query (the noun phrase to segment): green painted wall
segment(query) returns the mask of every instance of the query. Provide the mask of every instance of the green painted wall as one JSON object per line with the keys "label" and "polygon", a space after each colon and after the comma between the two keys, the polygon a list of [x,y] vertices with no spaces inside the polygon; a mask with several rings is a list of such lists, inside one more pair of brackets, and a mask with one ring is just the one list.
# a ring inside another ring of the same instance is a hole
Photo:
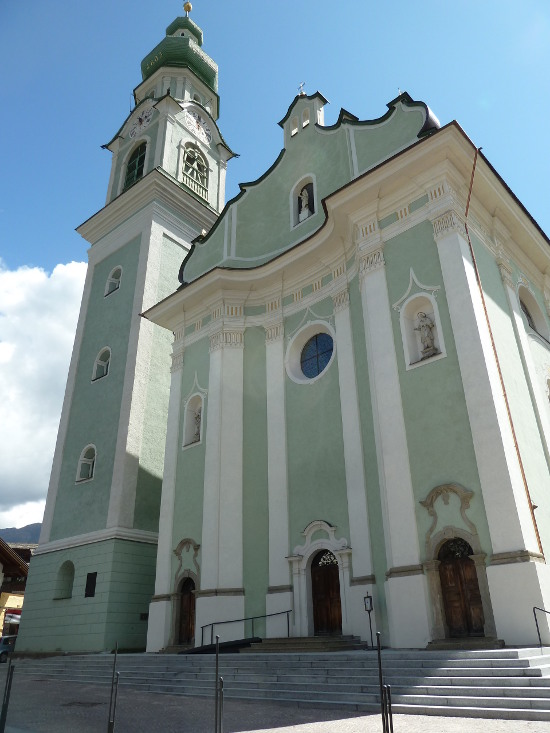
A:
{"label": "green painted wall", "polygon": [[[349,540],[349,520],[348,516],[338,371],[338,363],[335,357],[329,366],[315,382],[298,385],[287,376],[285,382],[287,427],[290,549],[304,542],[302,531],[311,521],[319,519],[337,526],[336,538],[344,536]],[[303,311],[285,320],[285,336],[288,340],[292,337],[304,319]],[[320,318],[330,318],[333,308],[332,298],[327,298],[315,305],[315,314]]]}
{"label": "green painted wall", "polygon": [[[154,589],[156,546],[118,540],[111,540],[32,557],[17,651],[47,652],[62,651],[74,652],[91,651],[111,651],[117,641],[120,649],[145,649],[147,620],[139,618],[141,614],[146,614]],[[73,563],[75,570],[72,597],[54,600],[57,576],[60,567],[67,559]],[[87,574],[97,572],[96,595],[87,599],[84,594]]]}
{"label": "green painted wall", "polygon": [[[140,241],[136,238],[95,266],[76,377],[65,443],[56,504],[52,525],[51,540],[82,534],[104,528],[106,524],[127,354],[130,324],[133,316],[133,306]],[[78,461],[82,450],[88,444],[95,444],[97,451],[94,479],[88,482],[75,484]],[[108,376],[91,383],[93,368],[96,357],[105,345],[111,348],[111,360]],[[104,297],[106,281],[112,269],[120,265],[123,269],[120,288]]]}
{"label": "green painted wall", "polygon": [[[208,395],[204,401],[202,416],[202,441],[182,449],[184,412],[186,401],[197,389],[194,376],[197,375],[199,387],[204,390],[208,390],[209,364],[209,338],[205,337],[186,348],[182,373],[180,420],[178,442],[178,455],[176,473],[176,488],[173,521],[173,544],[174,548],[183,538],[191,538],[198,544],[202,544],[203,496],[205,462],[206,432],[208,428]],[[179,562],[175,556],[172,561],[172,573],[174,578]],[[202,547],[199,553],[199,564],[202,551]]]}
{"label": "green painted wall", "polygon": [[[399,313],[392,309],[392,319],[414,495],[421,560],[426,559],[425,536],[433,520],[420,504],[434,487],[447,483],[456,483],[475,492],[468,515],[477,527],[482,548],[488,554],[492,553],[471,432],[457,356],[444,289],[438,254],[431,222],[423,222],[387,242],[384,252],[390,304],[396,303],[406,292],[409,287],[411,266],[419,282],[429,286],[441,286],[436,296],[444,337],[447,356],[407,371],[403,349]],[[462,524],[458,512],[455,520]]]}

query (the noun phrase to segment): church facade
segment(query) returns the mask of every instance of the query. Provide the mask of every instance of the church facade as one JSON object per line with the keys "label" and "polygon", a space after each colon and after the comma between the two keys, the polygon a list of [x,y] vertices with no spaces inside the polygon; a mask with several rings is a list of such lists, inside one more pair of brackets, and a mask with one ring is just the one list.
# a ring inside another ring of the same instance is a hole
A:
{"label": "church facade", "polygon": [[[549,401],[550,367],[550,244],[544,233],[455,121],[442,128],[427,106],[401,93],[378,120],[361,121],[343,109],[335,125],[324,125],[322,94],[298,94],[281,121],[283,148],[273,166],[225,206],[225,169],[233,154],[218,128],[217,66],[202,50],[202,32],[188,16],[175,19],[162,42],[142,61],[142,81],[134,92],[136,107],[107,147],[114,154],[106,206],[78,229],[90,243],[89,266],[59,432],[40,544],[32,561],[18,647],[21,651],[95,651],[120,647],[158,651],[166,647],[262,636],[354,635],[370,641],[368,607],[385,644],[398,648],[423,647],[433,640],[484,637],[512,644],[537,644],[532,607],[550,608]],[[542,636],[550,643],[549,627],[541,620]]]}

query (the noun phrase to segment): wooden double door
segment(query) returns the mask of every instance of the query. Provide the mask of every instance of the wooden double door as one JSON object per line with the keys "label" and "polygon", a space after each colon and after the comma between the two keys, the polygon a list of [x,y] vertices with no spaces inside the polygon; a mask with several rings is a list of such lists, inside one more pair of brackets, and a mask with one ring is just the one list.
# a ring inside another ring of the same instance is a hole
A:
{"label": "wooden double door", "polygon": [[195,584],[191,578],[186,578],[183,582],[180,589],[179,625],[178,644],[188,644],[193,641],[195,633],[195,594],[194,596]]}
{"label": "wooden double door", "polygon": [[314,635],[342,635],[342,619],[340,595],[339,568],[337,559],[330,551],[322,550],[314,557],[311,567],[311,578],[314,630]]}
{"label": "wooden double door", "polygon": [[484,636],[484,617],[481,597],[475,564],[469,556],[473,553],[472,549],[466,541],[460,538],[456,538],[446,542],[441,548],[438,557],[440,561],[439,570],[445,615],[450,637]]}

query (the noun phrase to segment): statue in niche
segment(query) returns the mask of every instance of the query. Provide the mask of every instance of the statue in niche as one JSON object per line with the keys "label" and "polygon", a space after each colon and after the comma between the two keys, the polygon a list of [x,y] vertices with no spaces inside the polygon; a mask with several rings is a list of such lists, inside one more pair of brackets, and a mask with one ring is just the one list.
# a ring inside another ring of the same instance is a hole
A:
{"label": "statue in niche", "polygon": [[199,442],[200,438],[201,424],[201,408],[200,406],[194,414],[194,418],[195,428],[192,440],[193,443]]}
{"label": "statue in niche", "polygon": [[310,216],[311,212],[309,206],[309,194],[305,186],[301,191],[298,197],[301,205],[299,216],[299,220],[300,222],[304,220]]}
{"label": "statue in niche", "polygon": [[418,321],[418,325],[413,329],[419,333],[422,346],[421,359],[426,359],[440,352],[435,348],[435,322],[424,312],[420,311],[417,315]]}

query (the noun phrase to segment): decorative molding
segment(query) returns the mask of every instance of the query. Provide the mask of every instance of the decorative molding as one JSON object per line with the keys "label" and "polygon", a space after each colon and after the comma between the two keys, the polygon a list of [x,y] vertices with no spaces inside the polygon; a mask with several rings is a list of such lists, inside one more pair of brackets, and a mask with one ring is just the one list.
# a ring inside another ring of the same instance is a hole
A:
{"label": "decorative molding", "polygon": [[282,322],[278,323],[264,326],[266,334],[266,344],[278,341],[283,339],[284,335],[284,326]]}
{"label": "decorative molding", "polygon": [[171,373],[173,373],[182,369],[184,364],[184,350],[182,349],[172,354]]}
{"label": "decorative molding", "polygon": [[537,562],[544,563],[545,561],[543,554],[536,553],[526,550],[518,550],[516,551],[492,554],[489,564],[490,565],[512,564],[524,562]]}
{"label": "decorative molding", "polygon": [[280,310],[281,306],[281,300],[282,299],[278,298],[277,299],[270,301],[269,300],[266,304],[266,313],[272,313],[272,312]]}
{"label": "decorative molding", "polygon": [[383,254],[383,246],[380,246],[379,248],[361,257],[359,265],[359,277],[361,283],[367,275],[385,266],[385,262]]}
{"label": "decorative molding", "polygon": [[196,572],[197,577],[200,577],[200,568],[197,559],[200,545],[190,538],[185,538],[179,542],[177,546],[173,551],[174,555],[178,558],[179,564],[174,577],[178,578],[182,569],[183,561],[182,554],[184,550],[193,549],[193,555],[192,559]]}
{"label": "decorative molding", "polygon": [[196,598],[202,597],[225,596],[244,596],[245,592],[244,588],[219,588],[215,589],[196,590],[194,594]]}
{"label": "decorative molding", "polygon": [[345,309],[349,307],[349,292],[348,288],[346,288],[333,296],[333,300],[334,310],[335,313]]}
{"label": "decorative molding", "polygon": [[56,551],[75,548],[81,546],[102,542],[114,540],[132,541],[147,544],[158,544],[158,534],[149,531],[132,529],[117,527],[119,528],[111,528],[46,543],[38,546],[34,551],[34,555],[45,554]]}
{"label": "decorative molding", "polygon": [[379,228],[377,219],[373,218],[365,223],[357,226],[356,233],[356,244],[358,245],[362,242],[364,242],[373,237],[379,235]]}
{"label": "decorative molding", "polygon": [[410,214],[409,206],[410,205],[408,205],[396,211],[396,213],[398,220],[402,220],[409,216],[409,212]]}
{"label": "decorative molding", "polygon": [[437,241],[447,236],[452,233],[457,233],[464,236],[464,224],[455,210],[449,210],[439,217],[432,220],[432,222],[434,233],[434,239]]}
{"label": "decorative molding", "polygon": [[409,284],[406,292],[392,307],[395,311],[400,312],[401,308],[411,292],[414,284],[416,285],[419,291],[427,292],[436,297],[436,293],[441,289],[441,286],[428,286],[421,283],[417,278],[411,266],[410,271],[410,275]]}
{"label": "decorative molding", "polygon": [[227,347],[230,348],[244,348],[244,336],[243,331],[236,331],[222,330],[210,336],[210,353],[218,349]]}
{"label": "decorative molding", "polygon": [[350,586],[365,585],[371,585],[375,584],[376,580],[375,575],[371,573],[371,575],[352,577],[350,579]]}
{"label": "decorative molding", "polygon": [[291,585],[282,585],[280,586],[269,586],[267,592],[267,593],[272,594],[282,593],[287,592],[292,592],[293,590],[293,586]]}
{"label": "decorative molding", "polygon": [[507,286],[514,290],[515,290],[515,285],[513,279],[513,274],[512,269],[508,261],[501,257],[497,258],[497,263],[503,283]]}
{"label": "decorative molding", "polygon": [[420,575],[424,573],[422,564],[414,564],[416,565],[401,566],[393,567],[386,571],[386,578],[389,579],[395,577],[401,577],[415,575]]}
{"label": "decorative molding", "polygon": [[344,275],[346,270],[346,266],[345,263],[342,263],[335,268],[334,268],[332,272],[333,280],[335,280]]}
{"label": "decorative molding", "polygon": [[470,505],[470,501],[475,493],[456,484],[446,484],[438,486],[431,490],[425,500],[419,502],[428,512],[432,519],[432,523],[426,534],[426,546],[428,550],[428,556],[431,555],[430,549],[433,543],[433,534],[438,522],[438,515],[434,505],[437,499],[441,497],[445,505],[449,505],[449,496],[454,493],[460,499],[460,515],[473,536],[477,537],[477,529],[471,520],[467,517],[466,512]]}
{"label": "decorative molding", "polygon": [[[331,525],[323,520],[314,520],[305,528],[301,534],[305,537],[305,544],[294,547],[293,556],[300,559],[310,554],[312,549],[324,548],[335,552],[349,548],[346,538],[336,539],[335,534],[337,527]],[[327,535],[327,539],[312,541],[312,536],[318,531],[324,531]]]}

